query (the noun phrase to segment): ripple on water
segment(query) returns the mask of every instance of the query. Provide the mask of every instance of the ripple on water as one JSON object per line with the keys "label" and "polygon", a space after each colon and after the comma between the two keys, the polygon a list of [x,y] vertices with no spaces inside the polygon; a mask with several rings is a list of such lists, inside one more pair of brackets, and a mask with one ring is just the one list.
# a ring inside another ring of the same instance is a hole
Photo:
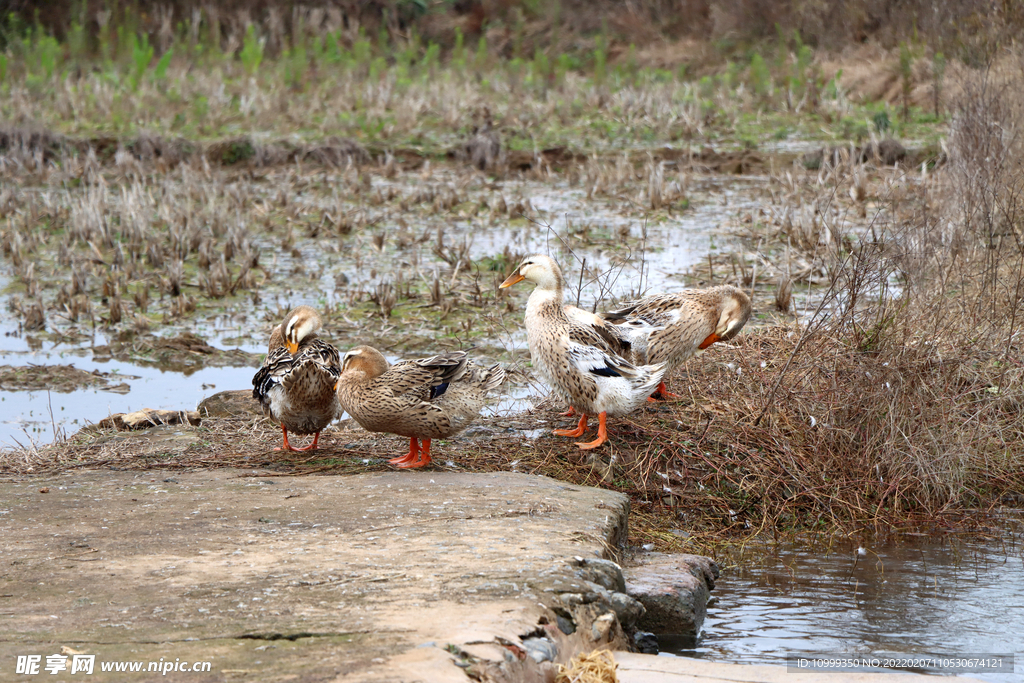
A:
{"label": "ripple on water", "polygon": [[828,554],[795,546],[746,553],[738,562],[741,568],[723,573],[713,593],[717,600],[710,608],[699,640],[661,637],[663,653],[715,660],[754,664],[784,664],[787,657],[804,655],[901,654],[933,653],[946,655],[1016,653],[1017,673],[971,673],[966,675],[1000,683],[1020,682],[1024,664],[1024,550],[1019,529],[996,541],[954,540],[892,544],[868,549],[868,555],[857,556],[854,548]]}

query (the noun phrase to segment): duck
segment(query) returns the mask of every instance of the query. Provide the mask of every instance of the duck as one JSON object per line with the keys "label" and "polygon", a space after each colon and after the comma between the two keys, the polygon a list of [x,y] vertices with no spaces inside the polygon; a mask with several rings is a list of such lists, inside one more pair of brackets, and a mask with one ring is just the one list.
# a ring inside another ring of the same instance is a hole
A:
{"label": "duck", "polygon": [[[253,378],[253,397],[258,400],[264,413],[281,425],[284,445],[273,450],[304,451],[317,449],[320,432],[341,414],[341,409],[335,391],[341,369],[339,349],[316,336],[323,324],[320,314],[311,307],[303,305],[292,309],[272,331],[265,360]],[[291,446],[288,437],[289,431],[302,435],[315,434],[311,445],[299,448]]]}
{"label": "duck", "polygon": [[[616,310],[604,312],[600,316],[614,336],[628,343],[628,350],[622,354],[636,364],[667,363],[667,375],[692,356],[716,343],[730,340],[736,336],[745,325],[752,312],[751,299],[742,289],[728,284],[704,289],[686,289],[671,293],[652,295],[626,303]],[[665,398],[674,398],[662,380],[655,393]]]}
{"label": "duck", "polygon": [[584,450],[596,448],[608,441],[607,417],[619,417],[629,414],[643,404],[661,380],[666,368],[665,363],[637,366],[606,347],[607,341],[596,329],[567,314],[564,307],[564,281],[560,268],[554,260],[544,255],[534,255],[526,258],[498,287],[506,288],[525,280],[536,285],[527,302],[525,322],[532,363],[554,392],[582,416],[575,430],[553,430],[557,436],[580,437],[586,432],[589,415],[596,415],[599,421],[598,436],[594,441],[575,444]]}
{"label": "duck", "polygon": [[410,438],[409,453],[388,461],[402,468],[420,468],[431,464],[431,441],[456,435],[470,425],[486,402],[488,392],[495,390],[505,381],[506,372],[499,364],[484,369],[473,363],[465,351],[452,351],[421,359],[401,361],[392,365],[376,348],[360,345],[344,353],[337,389],[339,404],[361,426],[368,431],[394,434]]}

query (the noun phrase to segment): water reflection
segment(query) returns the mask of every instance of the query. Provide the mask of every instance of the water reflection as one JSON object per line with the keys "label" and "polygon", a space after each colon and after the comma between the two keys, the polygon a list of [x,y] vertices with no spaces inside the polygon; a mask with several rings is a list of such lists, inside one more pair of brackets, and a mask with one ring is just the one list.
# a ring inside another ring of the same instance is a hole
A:
{"label": "water reflection", "polygon": [[969,673],[974,677],[1005,683],[1024,681],[1024,550],[1019,527],[994,541],[951,539],[938,543],[927,539],[859,549],[851,547],[830,553],[793,546],[745,551],[718,581],[701,637],[694,643],[681,639],[661,638],[662,648],[680,655],[741,663],[784,664],[787,657],[811,654],[926,653],[949,654],[1016,653],[1017,673]]}

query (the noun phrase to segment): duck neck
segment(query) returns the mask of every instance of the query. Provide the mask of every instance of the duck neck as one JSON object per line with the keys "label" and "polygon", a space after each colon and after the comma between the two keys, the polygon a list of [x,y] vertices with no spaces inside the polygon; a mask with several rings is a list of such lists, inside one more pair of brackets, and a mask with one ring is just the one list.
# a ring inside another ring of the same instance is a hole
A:
{"label": "duck neck", "polygon": [[560,282],[552,284],[537,285],[528,299],[526,311],[526,316],[531,317],[551,315],[554,311],[563,315],[562,306],[564,295],[563,288]]}

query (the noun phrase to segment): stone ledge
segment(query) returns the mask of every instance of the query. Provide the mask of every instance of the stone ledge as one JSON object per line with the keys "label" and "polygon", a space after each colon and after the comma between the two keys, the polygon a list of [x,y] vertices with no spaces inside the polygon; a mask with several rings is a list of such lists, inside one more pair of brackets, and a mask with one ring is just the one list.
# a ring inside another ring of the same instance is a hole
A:
{"label": "stone ledge", "polygon": [[671,555],[652,553],[636,557],[637,565],[625,569],[626,593],[644,605],[645,612],[636,625],[646,631],[697,636],[705,618],[707,603],[719,573],[718,565],[708,557],[685,554]]}

